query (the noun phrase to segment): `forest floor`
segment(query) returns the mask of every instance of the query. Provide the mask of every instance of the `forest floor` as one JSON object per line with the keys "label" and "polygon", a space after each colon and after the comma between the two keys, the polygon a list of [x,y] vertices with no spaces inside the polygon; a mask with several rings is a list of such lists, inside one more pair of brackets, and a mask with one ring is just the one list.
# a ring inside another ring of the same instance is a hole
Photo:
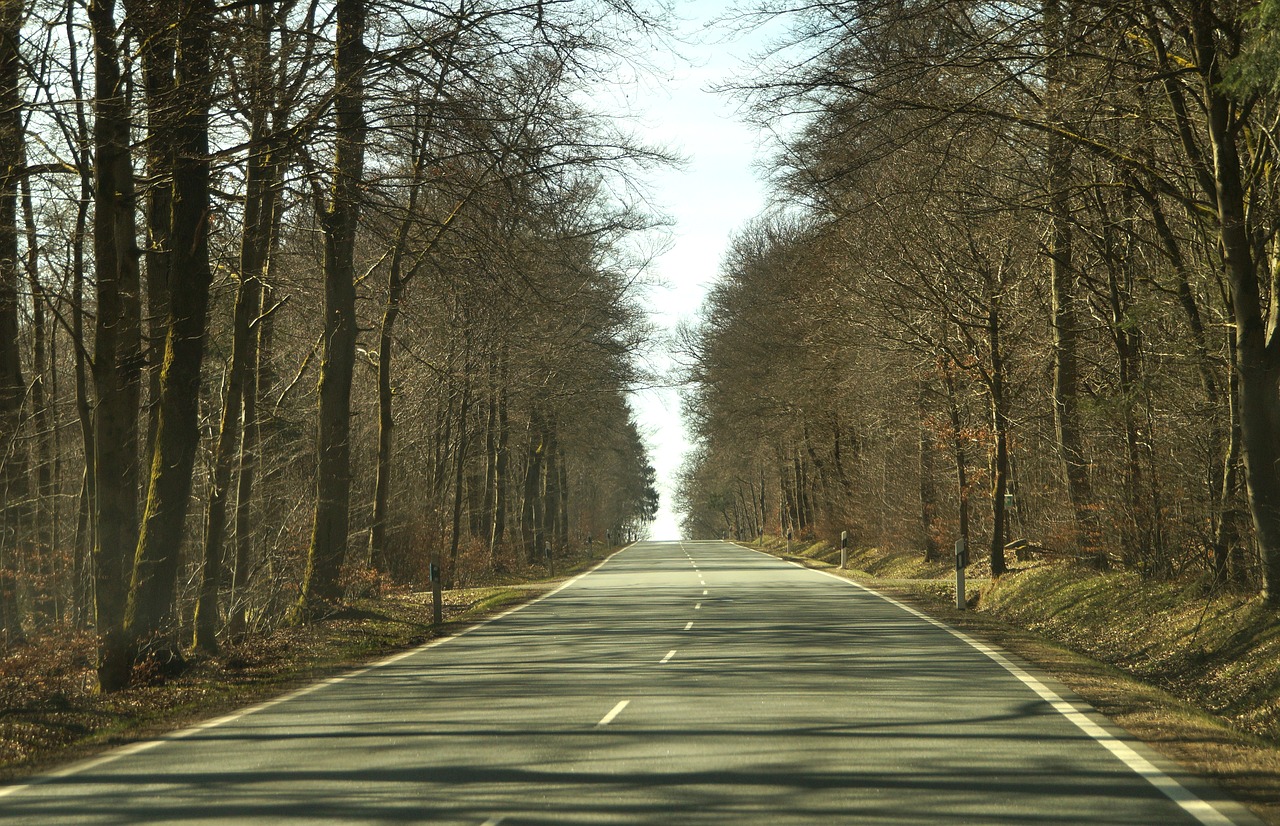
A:
{"label": "forest floor", "polygon": [[545,569],[536,566],[494,578],[494,583],[444,592],[444,621],[438,629],[431,624],[430,591],[386,590],[378,597],[352,600],[338,616],[305,626],[282,626],[250,634],[237,644],[223,646],[216,656],[192,654],[181,674],[109,695],[95,692],[95,636],[89,631],[64,629],[31,635],[27,643],[0,656],[0,782],[9,781],[243,707],[463,629],[512,606],[531,600],[600,560],[583,556],[557,560],[558,578],[548,579]]}
{"label": "forest floor", "polygon": [[788,554],[786,541],[768,538],[752,547],[845,576],[916,607],[968,633],[995,644],[1044,669],[1130,733],[1191,772],[1218,785],[1268,823],[1280,825],[1280,614],[1263,606],[1256,596],[1208,587],[1200,580],[1152,580],[1131,572],[1103,572],[1066,560],[1043,560],[1015,563],[1011,572],[993,581],[974,564],[966,590],[970,611],[956,611],[953,565],[925,561],[921,553],[866,549],[850,550],[845,571],[838,570],[840,550],[825,543],[793,543]]}

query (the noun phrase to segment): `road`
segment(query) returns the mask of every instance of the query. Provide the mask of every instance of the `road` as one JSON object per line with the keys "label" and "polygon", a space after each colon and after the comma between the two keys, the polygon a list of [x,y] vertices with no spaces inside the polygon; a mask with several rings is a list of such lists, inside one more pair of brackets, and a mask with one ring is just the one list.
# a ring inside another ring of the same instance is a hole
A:
{"label": "road", "polygon": [[1072,697],[1005,658],[858,586],[723,542],[647,542],[630,547],[559,591],[465,634],[165,739],[136,744],[27,785],[0,790],[0,823],[290,823],[294,822],[500,824],[636,823],[691,824],[1244,824],[1253,822],[1230,802],[1207,803],[1208,791],[1155,769],[1143,748],[1124,742]]}

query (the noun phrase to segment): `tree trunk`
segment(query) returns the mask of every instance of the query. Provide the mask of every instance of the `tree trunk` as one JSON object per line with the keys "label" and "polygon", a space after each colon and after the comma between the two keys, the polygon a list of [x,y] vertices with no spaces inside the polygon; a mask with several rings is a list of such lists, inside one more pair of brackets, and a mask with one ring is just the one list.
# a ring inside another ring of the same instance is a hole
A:
{"label": "tree trunk", "polygon": [[545,429],[544,474],[542,519],[540,523],[547,547],[557,551],[558,533],[557,516],[559,512],[561,495],[559,466],[560,454],[557,427],[554,419],[550,419]]}
{"label": "tree trunk", "polygon": [[31,329],[32,345],[32,374],[30,382],[30,397],[36,443],[33,554],[37,574],[33,607],[37,620],[46,621],[57,619],[59,614],[57,595],[59,590],[55,559],[58,512],[54,468],[56,460],[55,438],[57,430],[54,407],[44,381],[51,368],[52,332],[46,323],[45,308],[46,298],[39,271],[39,243],[29,179],[25,174],[21,182],[21,199],[26,241],[26,277],[31,292],[32,312]]}
{"label": "tree trunk", "polygon": [[482,518],[480,536],[488,545],[490,569],[494,567],[493,547],[494,515],[496,491],[497,449],[497,399],[498,395],[496,358],[491,355],[488,362],[488,384],[485,405],[485,475],[483,485],[483,498],[481,504],[481,514]]}
{"label": "tree trunk", "polygon": [[23,104],[20,84],[22,4],[9,3],[0,8],[0,647],[24,638],[18,602],[18,577],[23,513],[27,496],[27,475],[25,447],[20,434],[25,388],[21,367],[22,340],[18,320],[19,270],[18,189],[23,169],[22,116]]}
{"label": "tree trunk", "polygon": [[[1048,135],[1046,180],[1048,186],[1051,323],[1053,352],[1053,411],[1057,447],[1065,472],[1068,497],[1075,515],[1078,538],[1084,552],[1095,557],[1100,567],[1105,565],[1105,551],[1101,546],[1097,511],[1080,421],[1079,400],[1079,342],[1081,327],[1078,310],[1077,277],[1073,260],[1073,240],[1070,190],[1074,169],[1074,145],[1068,138],[1052,130]],[[1059,108],[1067,104],[1064,77],[1069,70],[1063,65],[1070,57],[1067,29],[1069,14],[1063,11],[1064,0],[1044,0],[1042,11],[1049,53],[1046,57],[1046,103],[1049,121],[1062,120]]]}
{"label": "tree trunk", "polygon": [[469,439],[468,417],[470,412],[472,385],[471,380],[470,333],[468,329],[464,334],[466,341],[464,348],[463,371],[463,385],[457,420],[458,431],[453,486],[451,529],[448,566],[448,580],[452,581],[456,574],[457,559],[460,545],[462,517],[464,498],[463,484]]}
{"label": "tree trunk", "polygon": [[131,28],[139,33],[139,46],[147,107],[146,168],[146,211],[147,242],[144,259],[146,303],[148,383],[146,449],[145,466],[150,467],[158,422],[161,378],[171,295],[170,272],[173,154],[175,136],[171,129],[174,118],[184,102],[174,96],[174,78],[176,45],[173,34],[177,21],[174,16],[175,3],[146,0],[125,0],[124,5]]}
{"label": "tree trunk", "polygon": [[509,454],[509,431],[506,358],[504,353],[501,358],[499,384],[496,393],[496,425],[497,431],[494,452],[494,491],[492,529],[489,546],[491,566],[497,568],[499,550],[502,546],[505,536],[507,516],[507,493]]}
{"label": "tree trunk", "polygon": [[[258,413],[260,392],[271,385],[269,349],[271,340],[272,313],[268,306],[269,290],[265,285],[271,281],[280,233],[285,143],[277,137],[264,137],[265,144],[251,161],[259,163],[262,182],[257,228],[245,236],[246,249],[242,253],[242,275],[250,275],[257,281],[256,304],[250,307],[249,355],[242,394],[242,419],[235,512],[235,551],[228,625],[228,632],[236,638],[246,631],[248,618],[248,587],[254,567],[254,537],[258,534],[253,518],[253,505],[263,427]],[[272,108],[271,100],[275,90],[270,83],[273,28],[275,24],[275,0],[265,0],[258,5],[259,25],[258,56],[264,64],[262,97],[255,104],[255,117],[261,118],[259,126],[262,133],[267,131],[268,117],[281,118],[286,110],[281,107]],[[247,231],[254,225],[246,223]]]}
{"label": "tree trunk", "polygon": [[184,0],[179,15],[175,84],[186,104],[175,111],[172,124],[174,144],[172,222],[172,293],[160,386],[159,409],[147,501],[133,571],[125,627],[127,641],[135,657],[154,652],[177,660],[176,642],[166,624],[173,618],[176,582],[196,451],[200,443],[199,416],[200,383],[212,272],[209,257],[210,192],[209,113],[212,98],[211,45],[216,13],[213,0]]}
{"label": "tree trunk", "polygon": [[1270,320],[1264,319],[1259,270],[1248,229],[1250,225],[1238,147],[1240,124],[1221,86],[1219,56],[1216,51],[1214,6],[1206,0],[1196,2],[1190,23],[1208,111],[1207,123],[1213,154],[1214,184],[1221,246],[1230,288],[1237,346],[1235,367],[1238,374],[1241,440],[1248,497],[1262,562],[1263,596],[1268,605],[1280,606],[1280,439],[1276,438],[1280,430],[1280,305],[1274,299],[1280,289],[1280,271],[1273,272],[1269,291],[1273,297]]}
{"label": "tree trunk", "polygon": [[241,244],[238,289],[233,315],[233,342],[223,410],[216,439],[213,475],[209,489],[200,587],[194,623],[195,647],[211,652],[217,651],[217,637],[227,508],[237,444],[243,422],[246,439],[250,429],[245,389],[252,382],[256,363],[256,344],[253,325],[261,310],[261,279],[268,255],[273,217],[273,148],[267,141],[266,106],[256,106],[251,137],[251,155],[247,163],[245,184],[246,198]]}
{"label": "tree trunk", "polygon": [[542,537],[539,504],[542,495],[541,486],[545,446],[543,428],[540,414],[535,410],[530,413],[530,422],[528,432],[528,450],[523,491],[523,499],[521,515],[521,534],[527,561],[536,562],[541,548]]}
{"label": "tree trunk", "polygon": [[88,233],[89,207],[95,196],[90,146],[93,140],[89,130],[77,43],[75,6],[78,0],[67,0],[66,19],[66,39],[68,51],[68,78],[76,100],[75,109],[79,143],[76,149],[76,163],[80,184],[73,236],[71,240],[71,334],[74,351],[74,376],[75,400],[84,464],[77,510],[77,527],[74,545],[74,613],[77,627],[87,627],[94,610],[94,587],[91,558],[96,548],[96,451],[93,427],[94,414],[89,396],[88,377],[88,357],[84,335],[85,244]]}
{"label": "tree trunk", "polygon": [[336,0],[337,42],[334,59],[336,130],[333,197],[322,222],[324,231],[325,321],[324,353],[319,390],[316,503],[313,531],[301,593],[293,615],[295,621],[307,621],[325,612],[343,596],[340,575],[347,552],[351,479],[350,472],[350,399],[355,357],[356,327],[355,302],[355,242],[360,213],[366,127],[363,110],[363,94],[367,52],[363,41],[366,13],[365,0]]}
{"label": "tree trunk", "polygon": [[934,531],[938,508],[937,494],[935,482],[933,434],[927,425],[927,409],[928,391],[927,382],[920,380],[917,389],[917,410],[920,418],[919,433],[919,486],[921,506],[921,521],[926,561],[938,561],[941,557]]}
{"label": "tree trunk", "polygon": [[139,525],[138,504],[139,464],[138,418],[142,373],[140,286],[135,238],[134,186],[130,154],[130,116],[120,64],[114,0],[91,0],[88,10],[94,40],[95,104],[94,256],[97,286],[93,370],[97,401],[93,409],[95,536],[93,562],[97,632],[99,636],[98,680],[102,690],[111,691],[127,685],[133,662],[123,633],[130,567],[138,543]]}
{"label": "tree trunk", "polygon": [[[401,266],[403,246],[398,240],[393,256],[388,277],[388,298],[379,331],[379,343],[377,367],[378,411],[378,425],[373,516],[370,527],[368,553],[370,567],[377,571],[386,571],[386,525],[390,499],[394,420],[392,404],[393,400],[391,370],[394,342],[394,326],[399,314],[403,288]],[[401,239],[407,231],[407,218],[401,232]]]}
{"label": "tree trunk", "polygon": [[990,351],[990,366],[989,389],[993,431],[995,439],[994,452],[992,459],[992,494],[993,518],[989,554],[992,577],[1002,576],[1007,570],[1004,552],[1006,537],[1007,516],[1005,498],[1008,488],[1009,465],[1008,444],[1009,417],[1005,386],[1005,367],[1001,339],[1001,327],[999,310],[994,288],[988,296],[987,334]]}
{"label": "tree trunk", "polygon": [[951,428],[953,458],[956,466],[958,527],[959,539],[963,541],[965,549],[970,547],[969,505],[968,499],[969,489],[967,467],[967,458],[964,442],[961,418],[954,375],[955,364],[948,364],[944,370],[944,378]]}

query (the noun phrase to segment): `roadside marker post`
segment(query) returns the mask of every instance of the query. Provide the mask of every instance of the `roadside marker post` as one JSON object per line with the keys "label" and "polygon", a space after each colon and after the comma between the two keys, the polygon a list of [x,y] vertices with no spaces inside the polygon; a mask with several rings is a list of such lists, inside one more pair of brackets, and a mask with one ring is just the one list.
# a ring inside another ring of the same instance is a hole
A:
{"label": "roadside marker post", "polygon": [[965,541],[962,537],[955,542],[956,583],[956,608],[962,611],[966,609],[965,571],[968,562],[968,555]]}
{"label": "roadside marker post", "polygon": [[841,542],[840,567],[842,570],[846,568],[847,562],[848,534],[847,530],[841,532]]}

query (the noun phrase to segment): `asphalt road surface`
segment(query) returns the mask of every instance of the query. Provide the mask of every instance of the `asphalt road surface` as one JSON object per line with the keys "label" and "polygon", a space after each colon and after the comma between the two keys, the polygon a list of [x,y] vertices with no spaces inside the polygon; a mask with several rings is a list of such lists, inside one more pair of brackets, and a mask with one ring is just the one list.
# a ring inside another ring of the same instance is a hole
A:
{"label": "asphalt road surface", "polygon": [[287,823],[292,822],[501,824],[636,823],[691,824],[1242,824],[1254,822],[1239,807],[1156,767],[1150,753],[1117,735],[1074,697],[1002,656],[855,585],[724,542],[645,542],[631,547],[549,596],[462,635],[164,739],[136,744],[22,786],[0,789],[0,823]]}

